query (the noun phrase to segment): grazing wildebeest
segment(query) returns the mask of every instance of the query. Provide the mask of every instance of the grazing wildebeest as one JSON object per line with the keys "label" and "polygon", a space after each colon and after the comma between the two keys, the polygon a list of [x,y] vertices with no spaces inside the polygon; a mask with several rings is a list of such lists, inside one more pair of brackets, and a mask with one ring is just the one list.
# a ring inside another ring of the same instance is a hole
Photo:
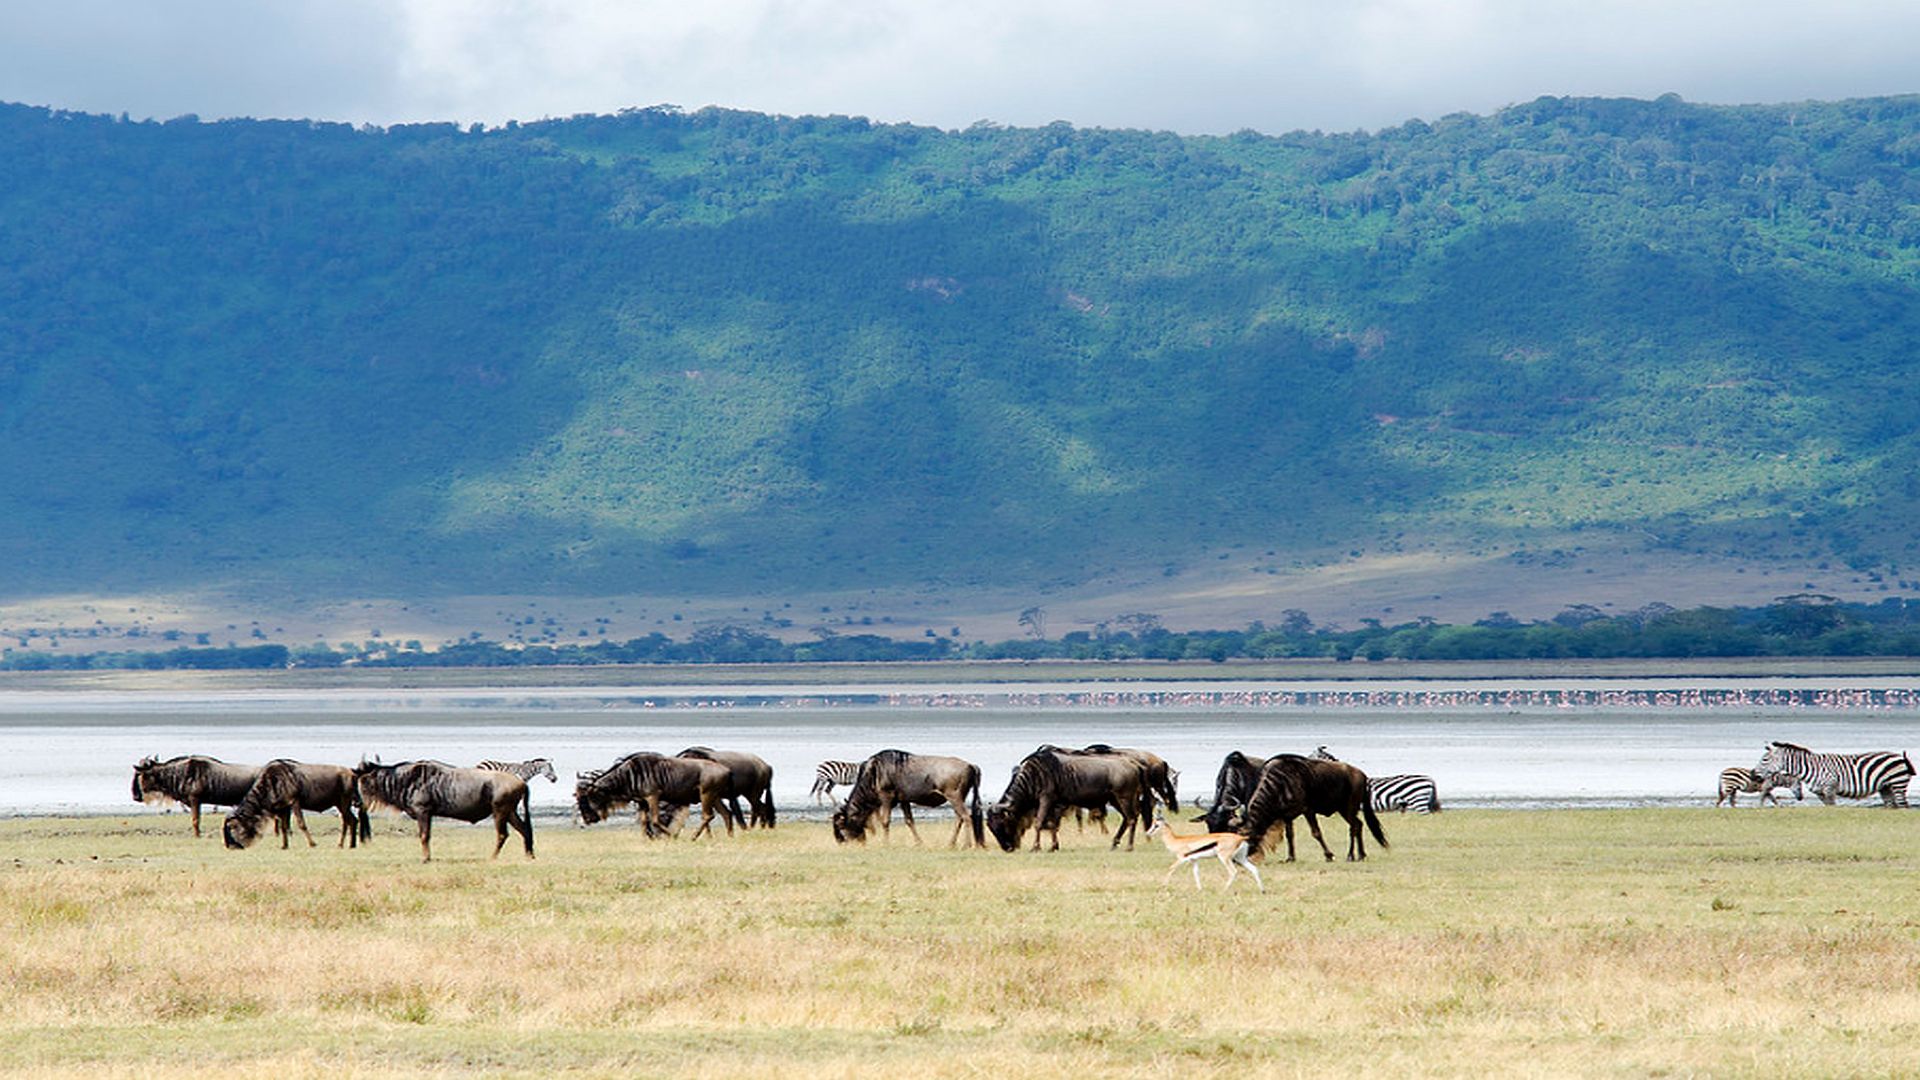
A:
{"label": "grazing wildebeest", "polygon": [[1256,851],[1260,849],[1265,834],[1276,821],[1284,825],[1288,846],[1288,861],[1295,860],[1292,819],[1306,815],[1310,829],[1328,861],[1335,859],[1317,824],[1316,815],[1340,815],[1349,825],[1348,862],[1366,859],[1361,823],[1363,819],[1382,848],[1389,846],[1368,797],[1368,780],[1363,771],[1342,762],[1317,760],[1284,753],[1267,760],[1257,774],[1252,793],[1239,816],[1238,830],[1249,837]]}
{"label": "grazing wildebeest", "polygon": [[764,759],[751,753],[738,751],[721,751],[702,746],[685,749],[677,757],[714,761],[729,767],[732,791],[728,802],[736,818],[741,813],[736,798],[746,798],[749,809],[746,827],[760,826],[771,829],[775,827],[775,813],[771,793],[773,770]]}
{"label": "grazing wildebeest", "polygon": [[341,766],[308,764],[278,758],[263,767],[258,778],[222,826],[225,846],[238,851],[251,845],[257,837],[262,818],[273,819],[281,835],[283,851],[288,846],[290,817],[301,829],[311,847],[317,846],[304,820],[304,811],[337,810],[343,819],[338,847],[358,846],[356,806],[358,802],[352,770]]}
{"label": "grazing wildebeest", "polygon": [[1121,754],[1063,750],[1043,745],[1022,760],[1001,799],[988,810],[986,824],[1004,851],[1015,851],[1029,824],[1035,828],[1034,850],[1039,850],[1043,832],[1052,831],[1052,850],[1058,850],[1060,821],[1068,809],[1113,806],[1122,816],[1109,847],[1117,847],[1124,835],[1131,851],[1141,810],[1150,806],[1145,770],[1139,759]]}
{"label": "grazing wildebeest", "polygon": [[649,836],[663,835],[667,830],[661,814],[662,806],[701,804],[703,821],[694,838],[711,833],[711,822],[717,810],[731,836],[736,818],[726,799],[733,790],[731,769],[719,762],[700,758],[668,757],[655,753],[644,752],[627,755],[608,769],[576,786],[576,804],[582,821],[590,825],[606,818],[612,809],[634,803],[642,805],[642,820]]}
{"label": "grazing wildebeest", "polygon": [[230,764],[207,756],[190,755],[176,757],[163,762],[149,756],[135,765],[132,786],[133,801],[144,803],[171,800],[187,806],[191,812],[193,835],[201,836],[201,810],[203,806],[238,806],[260,774],[262,766]]}
{"label": "grazing wildebeest", "polygon": [[882,750],[862,762],[846,801],[832,814],[831,823],[836,842],[864,841],[874,812],[879,811],[883,837],[889,835],[892,807],[899,805],[904,821],[917,844],[921,842],[910,811],[913,806],[936,807],[947,804],[956,813],[956,824],[949,846],[957,845],[963,828],[970,822],[974,846],[984,846],[979,788],[980,774],[978,767],[958,757],[913,754],[896,749]]}
{"label": "grazing wildebeest", "polygon": [[1226,756],[1216,776],[1216,785],[1211,805],[1205,814],[1195,820],[1206,822],[1210,831],[1221,832],[1231,828],[1237,814],[1250,798],[1260,771],[1268,759],[1251,757],[1239,751],[1231,751]]}
{"label": "grazing wildebeest", "polygon": [[413,761],[388,765],[365,761],[353,769],[354,782],[364,804],[363,813],[378,805],[403,814],[417,822],[424,861],[430,861],[431,820],[437,815],[471,823],[492,816],[498,840],[491,856],[496,859],[508,836],[509,825],[523,835],[526,857],[534,858],[529,785],[519,777],[498,771],[456,767],[439,761]]}

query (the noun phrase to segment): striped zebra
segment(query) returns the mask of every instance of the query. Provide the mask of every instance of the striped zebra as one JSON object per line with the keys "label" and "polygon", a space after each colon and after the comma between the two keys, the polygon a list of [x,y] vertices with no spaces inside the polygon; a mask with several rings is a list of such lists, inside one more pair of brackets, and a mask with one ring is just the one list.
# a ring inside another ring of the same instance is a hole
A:
{"label": "striped zebra", "polygon": [[1370,804],[1375,812],[1410,812],[1418,814],[1438,813],[1442,810],[1436,787],[1432,777],[1416,774],[1370,777],[1369,788]]}
{"label": "striped zebra", "polygon": [[[1417,773],[1369,777],[1369,804],[1376,813],[1393,812],[1410,812],[1418,814],[1438,813],[1442,809],[1437,792],[1437,786],[1431,777]],[[1311,757],[1318,760],[1338,761],[1326,745],[1316,747]]]}
{"label": "striped zebra", "polygon": [[1887,751],[1852,754],[1816,753],[1796,744],[1773,741],[1753,771],[1788,774],[1801,780],[1828,806],[1834,805],[1836,797],[1864,799],[1878,794],[1885,806],[1907,807],[1907,787],[1916,770],[1906,754]]}
{"label": "striped zebra", "polygon": [[816,803],[832,800],[833,787],[838,786],[850,786],[854,783],[860,766],[858,762],[827,760],[817,766],[815,779],[810,793]]}
{"label": "striped zebra", "polygon": [[1736,767],[1724,769],[1720,774],[1716,805],[1737,806],[1737,795],[1743,793],[1758,793],[1761,797],[1759,805],[1763,806],[1770,797],[1776,806],[1781,802],[1772,792],[1777,788],[1790,788],[1798,801],[1804,797],[1802,781],[1799,777],[1780,773],[1770,773]]}
{"label": "striped zebra", "polygon": [[549,759],[542,757],[520,762],[509,762],[493,760],[480,761],[474,768],[510,773],[524,780],[530,780],[536,777],[543,777],[557,784],[557,775]]}

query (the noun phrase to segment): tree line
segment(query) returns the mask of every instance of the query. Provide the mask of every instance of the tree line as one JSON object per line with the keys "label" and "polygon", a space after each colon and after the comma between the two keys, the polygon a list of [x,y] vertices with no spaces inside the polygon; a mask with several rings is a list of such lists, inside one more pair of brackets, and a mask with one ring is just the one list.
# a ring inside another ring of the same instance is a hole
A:
{"label": "tree line", "polygon": [[816,641],[789,642],[746,626],[705,627],[683,641],[657,632],[620,642],[512,645],[470,638],[429,649],[420,644],[261,645],[64,654],[10,649],[0,654],[0,670],[119,670],[581,666],[650,664],[891,662],[950,660],[1207,661],[1293,659],[1388,661],[1810,656],[1920,656],[1920,600],[1888,599],[1875,604],[1844,603],[1820,594],[1796,594],[1759,607],[1699,607],[1681,610],[1658,602],[1627,613],[1609,614],[1589,605],[1572,605],[1550,619],[1522,621],[1500,611],[1471,624],[1445,624],[1426,617],[1394,625],[1366,618],[1356,628],[1316,624],[1303,612],[1287,611],[1277,625],[1256,622],[1242,629],[1167,630],[1151,615],[1132,615],[1049,639],[1032,634],[1045,625],[1038,617],[1028,620],[1029,638],[965,644],[950,638],[902,639],[873,634],[823,635]]}

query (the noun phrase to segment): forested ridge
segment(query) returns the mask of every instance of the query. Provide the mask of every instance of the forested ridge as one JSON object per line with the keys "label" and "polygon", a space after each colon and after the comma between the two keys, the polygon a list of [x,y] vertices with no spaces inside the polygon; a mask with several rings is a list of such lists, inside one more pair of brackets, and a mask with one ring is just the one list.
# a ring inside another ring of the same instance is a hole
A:
{"label": "forested ridge", "polygon": [[1915,365],[1920,319],[1920,97],[1710,108],[1669,97],[1654,101],[1554,99],[1369,133],[1205,136],[1069,128],[936,128],[661,107],[488,129],[253,121],[145,122],[0,106],[0,519],[0,582],[13,591],[271,578],[329,588],[713,591],[1070,578],[1098,565],[1178,563],[1230,543],[1289,557],[1434,544],[1517,545],[1585,529],[1698,552],[1836,557],[1867,569],[1911,562],[1920,473]]}

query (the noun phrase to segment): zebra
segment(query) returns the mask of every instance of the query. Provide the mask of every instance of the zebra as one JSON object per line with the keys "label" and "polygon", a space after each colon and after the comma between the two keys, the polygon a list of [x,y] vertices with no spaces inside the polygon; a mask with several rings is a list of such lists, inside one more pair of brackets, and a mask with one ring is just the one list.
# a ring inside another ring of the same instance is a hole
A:
{"label": "zebra", "polygon": [[478,763],[475,768],[509,773],[523,780],[530,780],[536,777],[543,777],[557,784],[557,775],[549,759],[542,757],[520,762],[511,762],[492,760],[485,760]]}
{"label": "zebra", "polygon": [[1431,777],[1417,774],[1394,775],[1371,777],[1369,784],[1370,805],[1376,813],[1394,811],[1421,814],[1438,813],[1442,810],[1436,785]]}
{"label": "zebra", "polygon": [[[1369,777],[1369,804],[1375,813],[1394,812],[1410,812],[1418,814],[1438,813],[1442,810],[1437,791],[1437,786],[1431,777],[1417,773]],[[1319,745],[1310,756],[1315,759],[1327,761],[1338,761],[1326,745]]]}
{"label": "zebra", "polygon": [[1804,797],[1801,777],[1782,773],[1769,773],[1737,767],[1724,769],[1720,774],[1716,808],[1724,803],[1730,807],[1737,806],[1737,795],[1743,793],[1760,793],[1762,807],[1770,797],[1776,806],[1781,802],[1773,793],[1774,788],[1790,788],[1798,801]]}
{"label": "zebra", "polygon": [[816,804],[824,800],[831,801],[834,786],[850,786],[854,783],[860,766],[858,762],[828,760],[820,763],[816,770],[815,780],[810,792]]}
{"label": "zebra", "polygon": [[1828,806],[1834,805],[1836,797],[1863,799],[1878,794],[1885,806],[1907,807],[1907,787],[1916,770],[1906,754],[1886,751],[1845,754],[1816,753],[1796,744],[1773,741],[1753,771],[1767,773],[1784,773],[1800,779]]}

